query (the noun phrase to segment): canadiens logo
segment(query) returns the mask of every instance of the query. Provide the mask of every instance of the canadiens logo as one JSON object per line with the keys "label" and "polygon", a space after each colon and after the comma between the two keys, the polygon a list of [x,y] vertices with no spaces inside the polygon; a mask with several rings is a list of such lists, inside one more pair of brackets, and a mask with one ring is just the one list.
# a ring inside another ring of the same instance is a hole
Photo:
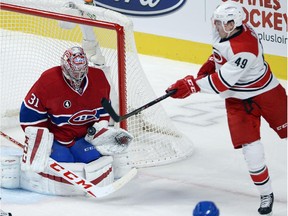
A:
{"label": "canadiens logo", "polygon": [[66,109],[71,107],[71,101],[67,100],[65,100],[63,104],[63,107],[66,108]]}
{"label": "canadiens logo", "polygon": [[97,112],[97,110],[83,110],[79,112],[78,112],[72,116],[70,118],[68,121],[71,125],[81,125],[86,124],[90,122],[93,122],[97,120],[96,116]]}
{"label": "canadiens logo", "polygon": [[221,65],[224,65],[227,61],[221,54],[220,52],[219,54],[219,51],[215,49],[213,49],[213,53],[214,59],[215,62]]}

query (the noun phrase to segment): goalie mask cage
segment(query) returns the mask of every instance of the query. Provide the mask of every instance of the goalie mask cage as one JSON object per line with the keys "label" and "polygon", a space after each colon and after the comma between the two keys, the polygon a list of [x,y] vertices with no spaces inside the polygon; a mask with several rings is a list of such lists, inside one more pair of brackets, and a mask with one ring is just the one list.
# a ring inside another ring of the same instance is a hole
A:
{"label": "goalie mask cage", "polygon": [[[147,79],[139,61],[133,35],[133,25],[130,19],[119,13],[99,7],[77,3],[75,4],[82,14],[77,17],[63,14],[60,9],[66,1],[36,0],[5,0],[1,3],[1,39],[0,43],[1,49],[1,130],[13,126],[19,125],[19,109],[24,98],[30,88],[39,77],[41,73],[49,68],[60,64],[60,58],[66,49],[76,45],[81,46],[83,34],[79,25],[88,25],[92,27],[107,65],[110,69],[106,76],[116,93],[116,99],[111,98],[113,104],[119,104],[118,114],[123,115],[156,98],[155,94]],[[170,163],[190,156],[193,151],[193,143],[177,130],[159,103],[117,125],[126,129],[135,137],[133,141],[126,152],[114,157],[115,166],[120,168],[131,167],[147,167]],[[67,21],[77,24],[75,28],[69,30],[60,28],[58,20]],[[14,123],[12,119],[18,120]]]}

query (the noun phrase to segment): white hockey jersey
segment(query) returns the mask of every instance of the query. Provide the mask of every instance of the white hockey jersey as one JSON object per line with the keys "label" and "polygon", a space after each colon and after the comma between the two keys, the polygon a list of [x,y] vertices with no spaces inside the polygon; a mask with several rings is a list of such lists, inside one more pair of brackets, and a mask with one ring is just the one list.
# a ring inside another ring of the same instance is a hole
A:
{"label": "white hockey jersey", "polygon": [[196,81],[202,92],[209,93],[215,93],[220,94],[221,97],[225,98],[229,98],[231,97],[241,99],[246,99],[260,94],[276,87],[280,83],[273,75],[268,64],[264,59],[262,46],[258,39],[257,35],[249,25],[244,24],[242,30],[233,35],[227,39],[221,39],[216,31],[213,40],[213,53],[216,70],[217,72]]}

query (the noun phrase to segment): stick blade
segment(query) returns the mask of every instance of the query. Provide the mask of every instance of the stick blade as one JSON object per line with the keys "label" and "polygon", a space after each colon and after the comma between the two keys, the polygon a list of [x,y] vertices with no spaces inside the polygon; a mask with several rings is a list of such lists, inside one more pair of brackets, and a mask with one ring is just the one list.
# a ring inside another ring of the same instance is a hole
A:
{"label": "stick blade", "polygon": [[106,111],[111,117],[115,122],[120,122],[121,120],[120,116],[115,112],[109,101],[110,100],[105,99],[107,98],[102,98],[101,103],[103,107]]}

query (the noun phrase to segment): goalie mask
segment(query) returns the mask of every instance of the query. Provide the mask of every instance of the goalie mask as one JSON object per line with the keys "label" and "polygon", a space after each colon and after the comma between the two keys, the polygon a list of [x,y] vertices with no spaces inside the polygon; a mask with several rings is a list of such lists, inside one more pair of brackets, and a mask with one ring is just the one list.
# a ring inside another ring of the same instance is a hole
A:
{"label": "goalie mask", "polygon": [[79,47],[75,46],[65,51],[61,59],[61,66],[64,77],[69,80],[72,87],[74,89],[79,92],[81,85],[81,84],[85,76],[87,75],[88,71],[88,61],[86,55],[81,47]]}
{"label": "goalie mask", "polygon": [[[241,5],[234,2],[227,2],[220,4],[216,9],[213,14],[212,21],[215,26],[215,24],[216,21],[220,21],[225,32],[229,34],[230,33],[237,27],[241,26],[243,23],[244,17],[244,13]],[[234,21],[234,29],[228,32],[226,31],[224,25],[228,23],[230,21]]]}

